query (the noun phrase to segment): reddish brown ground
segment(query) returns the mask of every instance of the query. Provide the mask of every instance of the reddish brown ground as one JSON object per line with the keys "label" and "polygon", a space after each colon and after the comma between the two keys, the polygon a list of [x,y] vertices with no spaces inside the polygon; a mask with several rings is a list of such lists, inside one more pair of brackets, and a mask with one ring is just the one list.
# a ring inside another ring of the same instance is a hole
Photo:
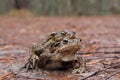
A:
{"label": "reddish brown ground", "polygon": [[[61,17],[52,18],[50,17],[20,17],[0,17],[0,80],[45,80],[43,79],[52,80],[78,80],[82,79],[87,80],[119,80],[120,78],[120,16],[109,16],[105,17],[69,17],[71,18],[65,17],[61,18]],[[83,40],[82,44],[83,48],[79,51],[79,55],[81,52],[81,55],[85,57],[86,61],[86,72],[83,74],[79,74],[75,75],[68,71],[53,71],[37,72],[33,74],[30,72],[26,73],[22,73],[22,72],[18,70],[22,65],[26,63],[29,56],[29,47],[35,43],[40,42],[44,37],[45,39],[46,35],[54,31],[60,31],[65,29],[75,31],[79,37],[80,36]],[[85,79],[83,79],[90,75],[91,75],[95,72],[96,72],[99,71],[98,74],[94,74],[94,75]],[[105,68],[111,67],[113,68],[107,69]],[[103,70],[105,69],[107,70],[104,71],[100,71]],[[11,65],[13,65],[12,69]],[[23,63],[22,64],[18,64],[21,63]],[[108,77],[111,76],[110,78]]]}

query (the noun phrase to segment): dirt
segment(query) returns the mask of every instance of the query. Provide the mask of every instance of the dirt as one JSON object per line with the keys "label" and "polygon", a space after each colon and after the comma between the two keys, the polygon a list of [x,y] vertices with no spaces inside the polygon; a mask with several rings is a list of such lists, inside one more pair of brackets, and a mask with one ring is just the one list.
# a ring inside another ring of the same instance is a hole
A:
{"label": "dirt", "polygon": [[[100,17],[102,16],[96,17],[98,16],[90,17],[40,17],[13,17],[3,16],[5,17],[0,17],[0,80],[119,80],[120,78],[120,16],[106,16]],[[69,71],[47,71],[47,70],[35,72],[23,72],[19,69],[27,62],[28,57],[29,59],[30,50],[29,52],[30,47],[34,44],[42,41],[46,36],[49,33],[63,30],[67,30],[71,30],[76,32],[78,37],[80,36],[83,40],[82,43],[83,47],[78,53],[78,55],[85,57],[86,61],[86,71],[82,74],[73,74]]]}

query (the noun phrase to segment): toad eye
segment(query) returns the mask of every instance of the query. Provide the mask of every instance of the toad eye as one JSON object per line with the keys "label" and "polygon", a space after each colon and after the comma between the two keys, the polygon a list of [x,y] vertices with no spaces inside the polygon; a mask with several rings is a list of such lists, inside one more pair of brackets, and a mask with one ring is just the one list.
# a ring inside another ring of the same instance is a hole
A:
{"label": "toad eye", "polygon": [[68,42],[68,40],[63,40],[63,44],[67,44]]}

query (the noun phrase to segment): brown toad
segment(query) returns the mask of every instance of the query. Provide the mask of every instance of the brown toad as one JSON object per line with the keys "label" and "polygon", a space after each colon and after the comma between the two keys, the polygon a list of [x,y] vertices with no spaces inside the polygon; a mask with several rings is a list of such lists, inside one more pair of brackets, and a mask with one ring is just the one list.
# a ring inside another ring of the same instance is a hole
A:
{"label": "brown toad", "polygon": [[62,31],[58,32],[55,32],[50,34],[49,36],[43,43],[34,45],[33,47],[32,45],[31,51],[32,53],[29,59],[27,64],[24,66],[28,69],[26,70],[34,69],[38,69],[42,68],[49,69],[58,69],[56,68],[71,69],[72,67],[74,73],[79,72],[83,72],[85,69],[85,63],[83,58],[76,55],[77,51],[81,48],[80,41],[81,43],[81,39],[80,38],[76,38],[75,36],[75,32],[67,31]]}

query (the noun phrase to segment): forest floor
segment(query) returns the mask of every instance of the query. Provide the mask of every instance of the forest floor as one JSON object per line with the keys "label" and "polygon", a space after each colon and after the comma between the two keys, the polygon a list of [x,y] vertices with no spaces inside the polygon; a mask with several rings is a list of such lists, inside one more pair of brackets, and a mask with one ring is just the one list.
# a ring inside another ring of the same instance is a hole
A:
{"label": "forest floor", "polygon": [[[114,16],[94,17],[44,17],[13,17],[3,16],[5,17],[0,17],[0,80],[119,80],[120,78],[120,16]],[[30,53],[29,50],[32,45],[39,42],[47,36],[45,35],[47,35],[52,32],[60,31],[62,30],[70,30],[75,31],[78,37],[80,36],[83,40],[81,44],[82,44],[83,48],[77,53],[84,57],[85,57],[86,63],[86,69],[85,73],[81,74],[71,74],[71,72],[67,71],[48,71],[32,73],[33,72],[28,72],[24,73],[19,70],[21,66],[27,62]]]}

